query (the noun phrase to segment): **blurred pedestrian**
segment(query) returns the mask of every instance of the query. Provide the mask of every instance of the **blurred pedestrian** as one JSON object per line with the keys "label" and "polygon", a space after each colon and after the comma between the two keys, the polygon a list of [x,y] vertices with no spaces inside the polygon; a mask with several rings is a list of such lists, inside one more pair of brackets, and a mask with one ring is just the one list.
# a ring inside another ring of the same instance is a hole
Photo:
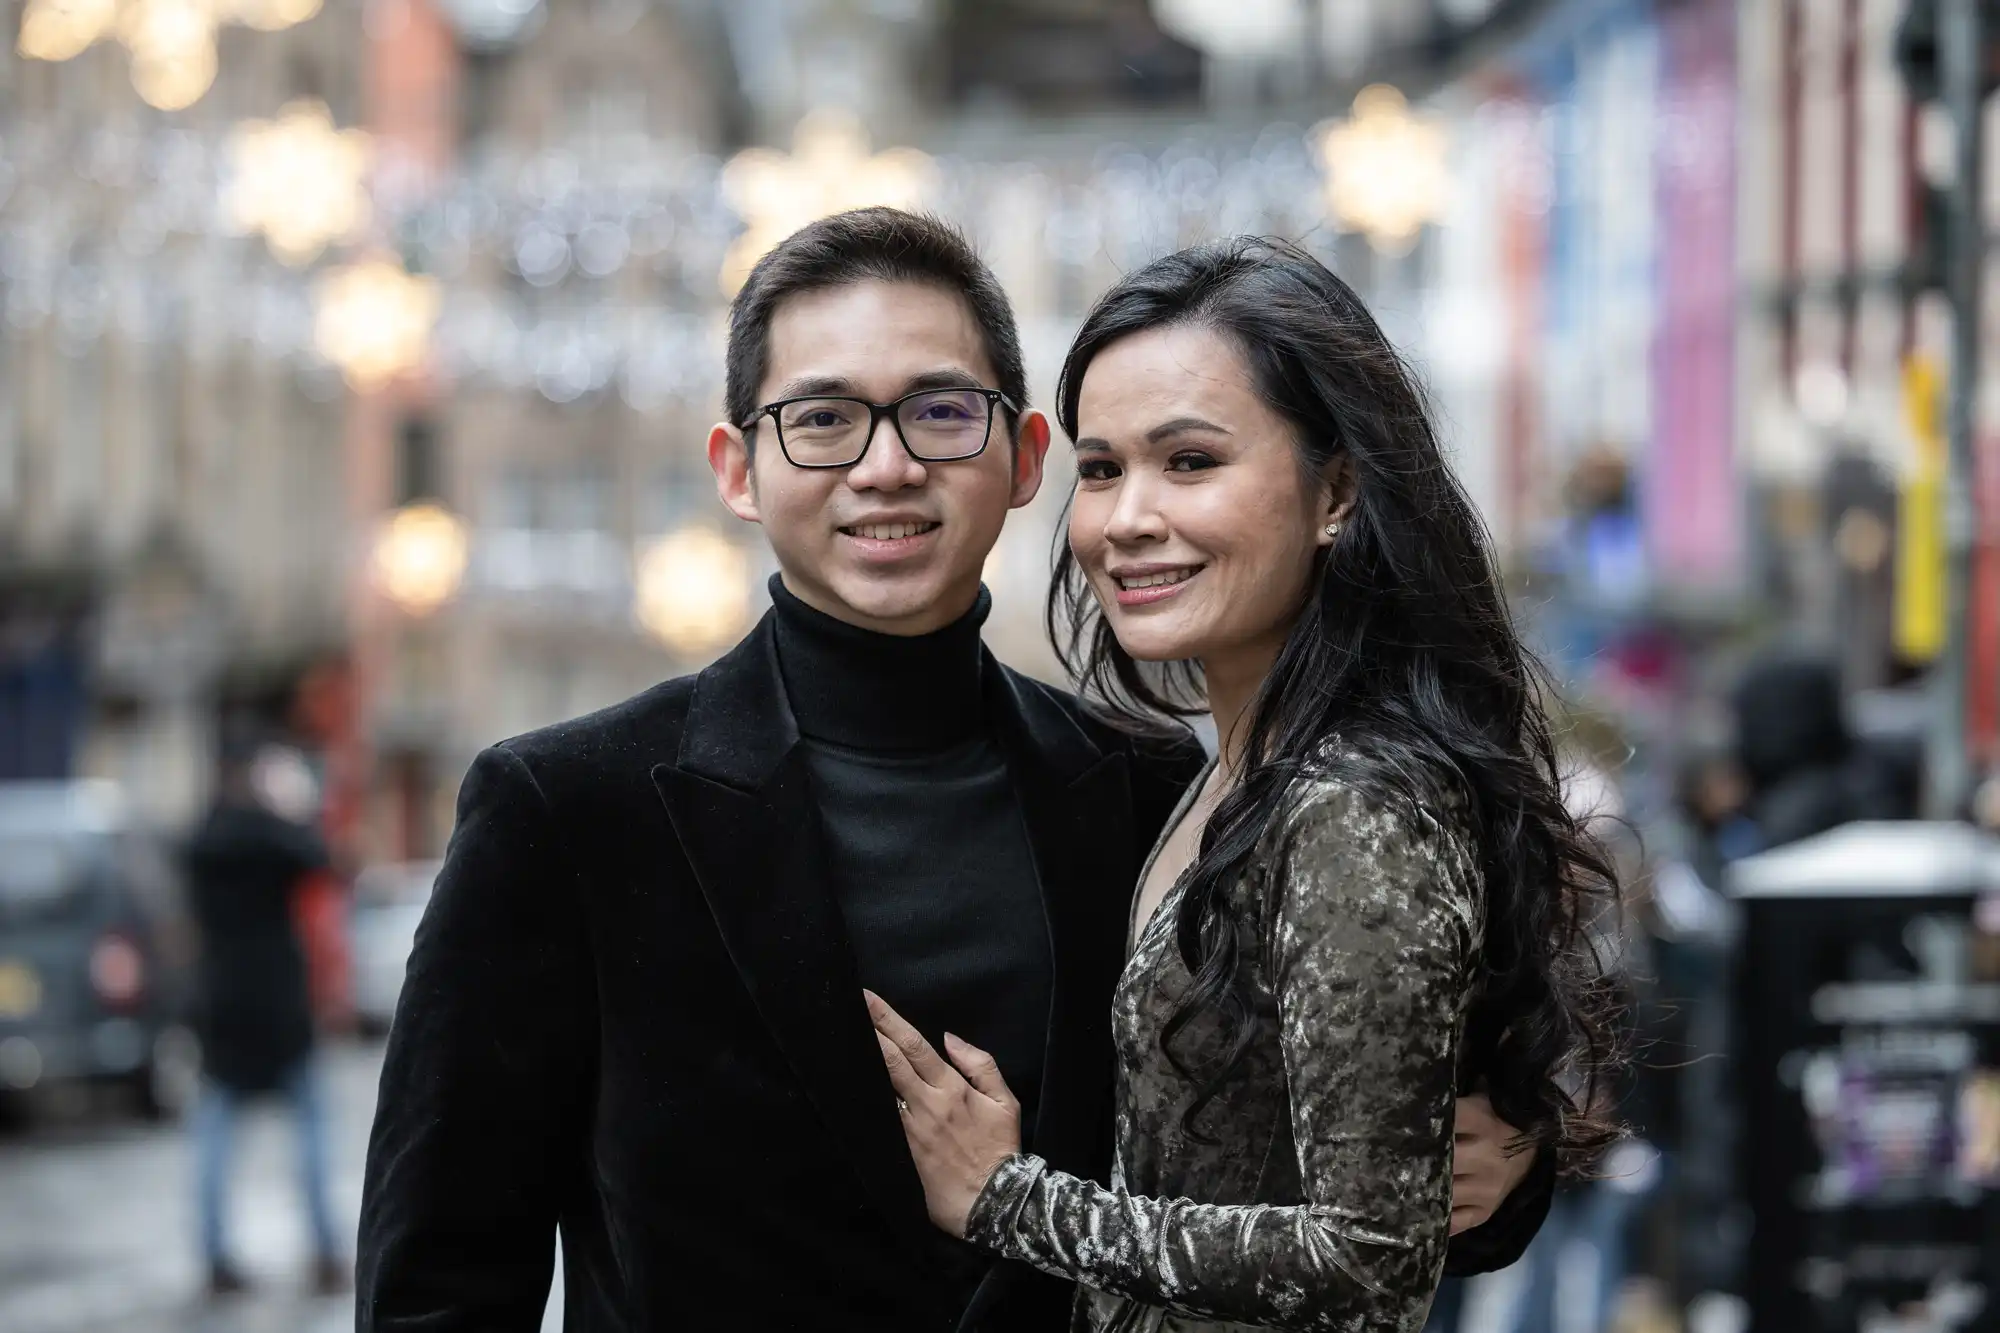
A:
{"label": "blurred pedestrian", "polygon": [[1738,759],[1750,789],[1748,809],[1761,848],[1775,848],[1856,820],[1909,817],[1893,768],[1875,753],[1857,744],[1848,723],[1837,670],[1830,660],[1782,653],[1765,658],[1746,671],[1733,696]]}
{"label": "blurred pedestrian", "polygon": [[288,1101],[295,1122],[300,1176],[314,1251],[311,1285],[320,1294],[336,1293],[349,1285],[329,1206],[324,1096],[313,1058],[315,1039],[305,953],[294,924],[293,893],[306,876],[330,868],[328,849],[313,828],[273,807],[280,803],[297,815],[299,807],[285,800],[282,776],[288,769],[282,750],[238,743],[227,745],[221,757],[215,801],[185,847],[185,867],[201,941],[199,1027],[204,1057],[203,1089],[194,1113],[200,1235],[211,1297],[232,1294],[248,1287],[228,1237],[228,1187],[238,1115],[248,1100],[278,1092]]}
{"label": "blurred pedestrian", "polygon": [[[1609,979],[1621,993],[1621,1019],[1637,1060],[1603,1091],[1605,1105],[1592,1109],[1622,1123],[1632,1135],[1611,1146],[1592,1178],[1566,1182],[1558,1188],[1546,1221],[1519,1262],[1526,1272],[1526,1283],[1500,1321],[1503,1333],[1609,1333],[1625,1279],[1631,1270],[1634,1227],[1662,1177],[1660,1153],[1647,1136],[1654,1113],[1649,1099],[1656,1089],[1643,1064],[1655,1036],[1652,1011],[1639,1003],[1651,964],[1644,927],[1632,904],[1622,901],[1608,908],[1593,928],[1594,944]],[[1563,774],[1563,801],[1614,858],[1622,887],[1640,884],[1641,845],[1629,822],[1619,769],[1629,747],[1610,720],[1585,711],[1571,715]]]}

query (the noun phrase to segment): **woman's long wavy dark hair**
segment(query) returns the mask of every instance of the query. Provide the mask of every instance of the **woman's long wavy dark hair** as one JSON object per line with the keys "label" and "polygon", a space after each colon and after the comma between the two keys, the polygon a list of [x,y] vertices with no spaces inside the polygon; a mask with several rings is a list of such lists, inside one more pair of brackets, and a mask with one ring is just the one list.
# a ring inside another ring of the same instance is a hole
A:
{"label": "woman's long wavy dark hair", "polygon": [[[1200,1088],[1182,1118],[1188,1133],[1248,1053],[1253,1020],[1237,926],[1225,893],[1283,807],[1291,779],[1322,760],[1329,737],[1342,738],[1341,775],[1369,798],[1399,805],[1447,803],[1461,808],[1483,872],[1486,910],[1481,982],[1468,1022],[1461,1078],[1487,1091],[1498,1115],[1581,1170],[1617,1135],[1606,1105],[1618,1051],[1613,994],[1594,931],[1617,905],[1611,860],[1563,801],[1556,748],[1543,710],[1548,677],[1516,637],[1483,524],[1444,459],[1417,382],[1355,293],[1311,254],[1278,239],[1240,238],[1193,247],[1146,265],[1100,299],[1076,336],[1060,375],[1057,410],[1062,427],[1075,439],[1081,383],[1095,356],[1112,343],[1145,330],[1188,324],[1213,329],[1239,348],[1262,399],[1292,425],[1303,471],[1314,485],[1344,464],[1354,502],[1336,541],[1321,553],[1305,605],[1250,710],[1238,781],[1210,816],[1175,915],[1176,942],[1193,978],[1162,1038],[1167,1057]],[[1142,733],[1206,710],[1198,663],[1139,664],[1120,648],[1067,544],[1060,544],[1050,592],[1048,632],[1084,694]],[[1222,1025],[1226,1055],[1195,1069],[1179,1050],[1190,1023],[1207,1014]]]}

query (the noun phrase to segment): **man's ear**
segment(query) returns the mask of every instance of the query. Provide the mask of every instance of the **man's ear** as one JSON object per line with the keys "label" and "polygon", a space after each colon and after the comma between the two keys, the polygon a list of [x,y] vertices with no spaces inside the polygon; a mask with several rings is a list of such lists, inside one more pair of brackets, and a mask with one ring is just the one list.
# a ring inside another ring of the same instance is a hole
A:
{"label": "man's ear", "polygon": [[717,493],[726,507],[740,519],[750,522],[761,522],[755,498],[753,461],[749,445],[741,429],[724,421],[713,426],[707,438],[706,451],[716,482]]}
{"label": "man's ear", "polygon": [[1036,497],[1043,479],[1046,454],[1050,446],[1051,432],[1048,418],[1041,411],[1030,408],[1020,414],[1012,455],[1012,489],[1009,507],[1018,508],[1026,506]]}

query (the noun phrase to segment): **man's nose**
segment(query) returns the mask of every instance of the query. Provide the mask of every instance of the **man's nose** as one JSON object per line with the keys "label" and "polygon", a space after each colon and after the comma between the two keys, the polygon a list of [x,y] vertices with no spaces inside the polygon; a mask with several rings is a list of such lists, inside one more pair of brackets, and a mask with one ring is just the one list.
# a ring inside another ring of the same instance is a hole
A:
{"label": "man's nose", "polygon": [[861,458],[848,470],[847,482],[854,489],[888,491],[920,486],[927,480],[927,470],[905,448],[892,420],[885,414],[877,420]]}

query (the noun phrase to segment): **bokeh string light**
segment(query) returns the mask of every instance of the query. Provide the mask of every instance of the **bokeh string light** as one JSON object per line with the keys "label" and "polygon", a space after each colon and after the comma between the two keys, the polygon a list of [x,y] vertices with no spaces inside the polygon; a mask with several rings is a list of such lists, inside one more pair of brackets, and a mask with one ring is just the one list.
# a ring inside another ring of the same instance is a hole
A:
{"label": "bokeh string light", "polygon": [[[393,360],[423,359],[449,381],[480,382],[566,404],[610,392],[648,413],[714,397],[721,361],[719,272],[754,246],[723,187],[726,163],[681,144],[647,138],[581,135],[526,154],[479,149],[433,190],[388,190],[375,171],[367,236],[389,237],[435,297],[426,353],[401,352]],[[351,331],[356,325],[328,315],[318,275],[284,267],[263,225],[249,226],[233,205],[242,181],[241,135],[173,126],[63,130],[32,122],[0,142],[0,315],[21,331],[54,321],[65,349],[81,351],[108,334],[140,343],[177,344],[203,360],[242,351],[293,364],[310,392],[337,384],[355,358],[347,331],[316,337],[320,323]],[[985,248],[1036,255],[1058,275],[1058,309],[1023,309],[1024,319],[1074,323],[1077,304],[1116,273],[1204,235],[1270,231],[1328,244],[1322,175],[1304,129],[1277,125],[1252,136],[1200,130],[1154,149],[1078,140],[1029,162],[954,154],[932,155],[921,203],[959,221]],[[362,345],[381,343],[368,329],[394,326],[360,319]],[[471,279],[480,273],[518,273],[519,283]]]}
{"label": "bokeh string light", "polygon": [[731,246],[721,265],[720,283],[723,296],[734,296],[758,259],[788,235],[816,219],[850,209],[878,205],[906,208],[919,207],[937,186],[936,167],[929,156],[912,148],[893,148],[873,153],[859,120],[844,111],[824,110],[809,114],[797,126],[790,154],[762,147],[747,148],[731,159],[720,176],[723,195],[745,222],[745,230]]}
{"label": "bokeh string light", "polygon": [[232,166],[223,205],[237,227],[263,235],[275,256],[291,267],[309,263],[329,244],[356,231],[370,215],[365,177],[369,158],[369,137],[364,131],[336,129],[325,103],[302,99],[287,105],[273,121],[251,120],[236,126],[231,143]]}
{"label": "bokeh string light", "polygon": [[390,515],[380,531],[372,555],[372,570],[378,589],[401,611],[416,618],[433,614],[453,598],[462,583],[469,559],[469,538],[463,521],[440,505],[426,501],[406,505]]}
{"label": "bokeh string light", "polygon": [[749,561],[740,547],[709,527],[692,527],[662,537],[638,555],[634,580],[634,614],[642,626],[666,647],[688,656],[711,652],[737,639],[749,620]]}
{"label": "bokeh string light", "polygon": [[164,111],[179,111],[199,101],[213,84],[218,69],[217,30],[223,23],[236,23],[266,32],[284,30],[318,14],[323,0],[28,0],[21,22],[16,51],[25,58],[53,62],[70,61],[101,40],[114,37],[128,49],[132,86],[149,105]]}
{"label": "bokeh string light", "polygon": [[52,62],[67,61],[82,53],[112,30],[118,19],[118,0],[31,0],[22,17],[16,52],[24,58]]}
{"label": "bokeh string light", "polygon": [[1449,184],[1446,136],[1441,126],[1412,114],[1402,93],[1390,85],[1376,84],[1363,89],[1355,98],[1349,118],[1321,126],[1315,136],[1326,171],[1326,198],[1330,216],[1338,225],[1364,233],[1378,250],[1392,255],[1408,251],[1424,226],[1440,216],[1446,204]]}
{"label": "bokeh string light", "polygon": [[314,326],[314,344],[321,355],[342,371],[351,387],[363,392],[378,389],[422,367],[428,359],[431,333],[438,316],[440,295],[435,280],[410,274],[392,260],[367,259],[327,275],[320,280]]}

